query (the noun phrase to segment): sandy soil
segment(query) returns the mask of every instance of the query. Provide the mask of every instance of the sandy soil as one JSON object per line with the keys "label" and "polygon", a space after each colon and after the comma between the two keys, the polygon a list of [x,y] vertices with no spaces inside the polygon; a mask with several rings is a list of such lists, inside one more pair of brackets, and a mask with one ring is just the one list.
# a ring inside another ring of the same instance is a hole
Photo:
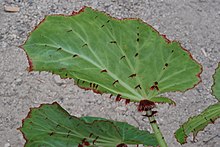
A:
{"label": "sandy soil", "polygon": [[[217,101],[210,95],[211,91],[212,80],[211,76],[220,60],[220,0],[154,0],[132,0],[128,1],[122,0],[103,0],[99,2],[96,0],[91,1],[85,0],[52,0],[0,0],[0,147],[21,147],[25,142],[20,132],[15,129],[21,126],[21,121],[27,114],[30,107],[37,106],[42,103],[51,103],[55,101],[59,102],[64,108],[72,114],[78,116],[90,115],[128,122],[143,129],[150,129],[148,123],[137,110],[135,104],[130,104],[126,106],[121,102],[115,102],[114,99],[109,99],[107,95],[100,96],[89,91],[85,91],[80,89],[74,85],[72,80],[62,80],[57,76],[44,72],[40,74],[36,72],[28,73],[26,69],[28,65],[24,51],[17,47],[24,42],[29,32],[43,19],[45,15],[57,13],[69,14],[74,10],[79,10],[82,6],[86,5],[108,13],[116,17],[131,17],[140,18],[153,26],[172,40],[177,40],[192,53],[194,58],[204,66],[204,71],[202,75],[203,82],[198,85],[195,89],[182,93],[174,93],[166,94],[178,103],[176,107],[165,105],[158,105],[159,112],[157,117],[161,128],[170,147],[176,147],[180,146],[173,137],[173,134],[180,124],[186,121],[189,116],[196,115],[210,105]],[[195,142],[192,142],[192,138],[189,138],[188,143],[184,147],[220,147],[220,121],[216,121],[215,125],[209,125],[204,131],[199,133]],[[4,12],[4,5],[16,5],[20,7],[20,11],[16,13],[10,13]]]}

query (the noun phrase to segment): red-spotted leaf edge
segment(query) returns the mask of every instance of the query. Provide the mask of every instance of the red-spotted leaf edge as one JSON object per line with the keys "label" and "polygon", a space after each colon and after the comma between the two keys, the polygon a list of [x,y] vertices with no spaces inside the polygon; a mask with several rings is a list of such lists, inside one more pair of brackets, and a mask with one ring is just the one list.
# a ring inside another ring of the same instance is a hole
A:
{"label": "red-spotted leaf edge", "polygon": [[[78,86],[87,90],[92,90],[97,93],[109,93],[115,96],[117,100],[126,99],[126,103],[132,101],[137,102],[146,101],[141,103],[146,105],[149,101],[161,103],[173,103],[172,100],[168,100],[163,98],[157,99],[162,93],[174,91],[185,91],[197,85],[200,81],[200,75],[203,67],[194,60],[189,52],[181,46],[179,42],[168,40],[165,35],[159,34],[153,27],[139,19],[120,19],[114,18],[102,12],[100,12],[89,7],[84,7],[79,12],[75,12],[71,15],[49,15],[31,32],[26,42],[21,46],[25,51],[27,55],[29,63],[29,71],[47,71],[61,76],[61,78],[73,78]],[[145,106],[139,106],[139,110],[140,108],[145,108]]]}
{"label": "red-spotted leaf edge", "polygon": [[25,147],[31,147],[48,146],[55,147],[84,147],[88,146],[95,147],[127,147],[127,145],[135,145],[142,144],[150,146],[157,146],[158,144],[154,134],[151,134],[147,131],[140,130],[124,122],[120,122],[109,120],[103,118],[91,117],[85,117],[79,118],[72,116],[66,111],[56,102],[52,104],[43,104],[37,108],[32,108],[25,119],[23,120],[22,127],[18,129],[23,133],[23,135],[26,140]]}

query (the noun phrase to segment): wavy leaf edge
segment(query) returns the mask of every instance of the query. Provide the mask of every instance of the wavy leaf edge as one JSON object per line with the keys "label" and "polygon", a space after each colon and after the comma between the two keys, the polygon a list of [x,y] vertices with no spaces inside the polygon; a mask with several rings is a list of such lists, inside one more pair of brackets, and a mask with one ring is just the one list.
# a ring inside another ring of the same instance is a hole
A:
{"label": "wavy leaf edge", "polygon": [[[112,124],[113,127],[118,131],[120,131],[117,129],[123,129],[121,128],[120,128],[118,124],[123,124],[124,123],[132,128],[138,129],[139,131],[141,131],[137,133],[139,133],[143,130],[139,130],[138,128],[134,126],[129,124],[126,122],[110,120],[105,118],[89,116],[75,117],[77,116],[70,115],[63,107],[62,108],[58,102],[55,102],[51,103],[43,103],[36,107],[31,107],[27,115],[23,120],[22,118],[22,125],[18,128],[16,129],[19,130],[22,134],[23,138],[25,139],[25,143],[24,146],[25,146],[29,143],[29,139],[28,138],[22,130],[22,129],[24,125],[25,121],[32,118],[32,114],[33,110],[40,110],[42,107],[47,106],[51,106],[55,105],[61,108],[61,110],[72,118],[79,119],[77,120],[83,121],[83,123],[90,125],[96,124],[98,122],[103,122]],[[117,147],[122,147],[119,145],[127,145],[123,143],[120,144],[119,143]],[[150,134],[148,135],[153,135],[153,133],[150,133],[147,131]],[[135,140],[139,142],[141,141],[139,140]],[[155,140],[153,141],[156,141],[156,137]],[[130,142],[132,141],[131,139]]]}
{"label": "wavy leaf edge", "polygon": [[[200,83],[202,82],[201,75],[203,71],[203,67],[202,66],[197,60],[193,58],[192,54],[188,50],[183,47],[179,41],[173,40],[172,41],[168,39],[166,35],[159,33],[154,27],[143,20],[142,20],[138,18],[118,18],[114,17],[107,13],[103,11],[100,11],[91,7],[87,6],[83,6],[80,10],[76,11],[74,11],[70,14],[54,14],[46,15],[44,19],[40,21],[38,25],[29,33],[27,38],[25,42],[21,45],[18,47],[21,48],[25,53],[28,61],[29,67],[26,69],[30,72],[34,71],[33,69],[33,65],[32,61],[25,50],[23,46],[28,40],[33,32],[45,21],[48,16],[60,16],[69,17],[77,15],[83,12],[87,8],[89,8],[97,12],[100,12],[109,17],[113,19],[122,21],[127,20],[136,20],[152,28],[158,35],[163,37],[167,44],[174,43],[178,43],[178,44],[182,50],[184,50],[193,61],[198,64],[200,68],[200,72],[195,75],[197,77],[198,81],[198,82],[191,87],[187,89],[183,90],[179,90],[173,91],[171,92],[184,92],[190,90],[194,88]],[[76,83],[78,82],[73,79],[74,81],[75,85],[76,85],[80,88],[86,90],[90,90],[98,94],[103,94],[103,93],[99,91],[92,88],[82,87]],[[129,103],[131,99],[127,98],[121,98],[120,96],[120,100],[123,99],[125,99],[125,104]],[[156,101],[153,103],[165,103],[167,102],[162,101],[160,102]],[[71,79],[73,78],[66,78],[62,77],[59,75],[61,79]],[[175,102],[170,99],[170,100],[175,106]],[[47,71],[45,72],[52,73],[53,76],[53,73],[51,72]],[[117,95],[116,97],[116,101],[118,101],[117,99]],[[149,101],[151,100],[145,99]],[[167,103],[169,104],[171,104],[172,103]],[[109,96],[112,97],[112,95]],[[159,97],[161,96],[156,96]],[[140,101],[139,104],[140,106]]]}

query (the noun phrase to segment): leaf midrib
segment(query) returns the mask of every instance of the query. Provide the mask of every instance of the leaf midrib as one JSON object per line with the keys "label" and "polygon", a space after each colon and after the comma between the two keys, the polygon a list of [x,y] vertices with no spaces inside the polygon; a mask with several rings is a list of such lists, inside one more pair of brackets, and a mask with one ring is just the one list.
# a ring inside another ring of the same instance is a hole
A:
{"label": "leaf midrib", "polygon": [[[142,100],[142,96],[127,84],[124,82],[114,74],[106,68],[104,67],[102,67],[95,62],[93,61],[89,58],[86,58],[88,57],[80,54],[79,55],[80,57],[86,61],[90,63],[96,67],[101,71],[101,70],[106,69],[109,71],[105,73],[109,74],[108,75],[114,79],[116,79],[120,80],[120,84],[125,88],[131,92],[133,94],[134,94],[135,97],[129,97],[129,99],[138,100],[138,102],[141,98]],[[37,43],[33,44],[25,45],[26,46],[36,45],[43,46],[47,45],[48,47],[55,48],[55,49],[60,48],[60,46],[56,46],[49,44],[44,44]],[[62,51],[71,55],[72,58],[72,55],[78,54],[79,53],[74,53],[70,51],[69,51],[62,47],[62,50],[59,51]],[[112,91],[113,90],[109,88],[105,88],[107,89]],[[37,61],[41,61],[39,60],[34,60]],[[103,84],[97,83],[101,85]],[[81,79],[80,77],[79,79]],[[137,97],[139,98],[136,98]]]}

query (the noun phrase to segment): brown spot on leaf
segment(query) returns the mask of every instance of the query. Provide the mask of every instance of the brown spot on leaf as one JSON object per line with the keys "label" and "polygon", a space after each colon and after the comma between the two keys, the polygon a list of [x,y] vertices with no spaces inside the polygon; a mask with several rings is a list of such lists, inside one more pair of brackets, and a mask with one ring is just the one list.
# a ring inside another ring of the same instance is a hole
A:
{"label": "brown spot on leaf", "polygon": [[62,49],[62,48],[61,47],[56,50],[58,51]]}
{"label": "brown spot on leaf", "polygon": [[115,147],[128,147],[126,144],[122,143],[123,144],[119,144]]}
{"label": "brown spot on leaf", "polygon": [[115,41],[110,41],[110,43],[114,43],[117,44],[117,42]]}
{"label": "brown spot on leaf", "polygon": [[86,43],[81,46],[83,47],[88,46],[88,44]]}
{"label": "brown spot on leaf", "polygon": [[54,132],[52,132],[48,134],[50,135],[48,136],[52,136],[54,133]]}
{"label": "brown spot on leaf", "polygon": [[83,147],[83,145],[81,144],[79,144],[78,147]]}
{"label": "brown spot on leaf", "polygon": [[128,77],[131,78],[132,78],[136,76],[136,74],[133,74]]}
{"label": "brown spot on leaf", "polygon": [[130,99],[126,99],[125,102],[126,106],[129,102],[130,104]]}
{"label": "brown spot on leaf", "polygon": [[113,86],[120,81],[116,80],[113,82]]}
{"label": "brown spot on leaf", "polygon": [[100,71],[102,72],[100,73],[107,72],[107,70],[105,69]]}
{"label": "brown spot on leaf", "polygon": [[147,100],[141,100],[138,107],[138,111],[147,111],[152,109],[156,106],[154,102]]}
{"label": "brown spot on leaf", "polygon": [[165,36],[167,35],[162,35],[162,36],[168,44],[172,42]]}
{"label": "brown spot on leaf", "polygon": [[120,101],[122,99],[120,94],[119,93],[116,97],[116,101]]}
{"label": "brown spot on leaf", "polygon": [[158,92],[159,91],[158,84],[158,83],[159,82],[155,81],[153,86],[150,87],[150,90],[155,90],[155,88]]}
{"label": "brown spot on leaf", "polygon": [[93,133],[90,133],[89,138],[92,137]]}
{"label": "brown spot on leaf", "polygon": [[213,123],[214,125],[214,120],[210,119],[211,123]]}
{"label": "brown spot on leaf", "polygon": [[126,57],[125,56],[125,55],[121,57],[120,60]]}
{"label": "brown spot on leaf", "polygon": [[92,89],[93,92],[98,94],[102,94],[102,92],[98,90],[94,89]]}
{"label": "brown spot on leaf", "polygon": [[77,12],[73,11],[72,14],[72,15],[76,15],[82,13],[80,12],[84,12],[84,9],[87,7],[85,6]]}
{"label": "brown spot on leaf", "polygon": [[82,141],[82,144],[86,146],[89,146],[90,144],[88,141],[87,142],[85,137]]}
{"label": "brown spot on leaf", "polygon": [[140,85],[140,84],[136,86],[135,89],[140,88],[138,89],[142,89]]}
{"label": "brown spot on leaf", "polygon": [[155,90],[155,88],[158,92],[159,90],[159,89],[157,85],[152,85],[154,86],[151,86],[150,90]]}
{"label": "brown spot on leaf", "polygon": [[85,141],[84,144],[86,146],[90,146],[90,143],[87,141]]}
{"label": "brown spot on leaf", "polygon": [[93,146],[99,137],[98,135],[93,141]]}
{"label": "brown spot on leaf", "polygon": [[76,83],[77,83],[78,86],[80,80],[78,78]]}

